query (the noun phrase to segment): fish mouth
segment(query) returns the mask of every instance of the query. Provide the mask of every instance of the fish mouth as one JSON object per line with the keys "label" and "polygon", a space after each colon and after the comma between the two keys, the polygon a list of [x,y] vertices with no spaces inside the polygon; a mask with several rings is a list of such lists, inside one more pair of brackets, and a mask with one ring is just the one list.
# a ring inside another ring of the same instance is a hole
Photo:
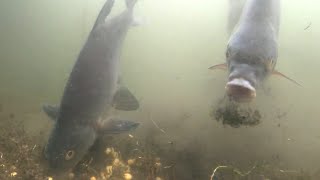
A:
{"label": "fish mouth", "polygon": [[256,90],[249,81],[242,78],[236,78],[234,79],[233,79],[226,84],[226,92],[229,97],[237,102],[251,102],[256,96]]}
{"label": "fish mouth", "polygon": [[72,171],[73,169],[76,165],[77,164],[72,165],[68,164],[63,164],[63,162],[58,162],[58,160],[56,159],[47,159],[47,164],[45,164],[49,167],[48,172],[51,173],[59,175],[61,174],[65,174]]}

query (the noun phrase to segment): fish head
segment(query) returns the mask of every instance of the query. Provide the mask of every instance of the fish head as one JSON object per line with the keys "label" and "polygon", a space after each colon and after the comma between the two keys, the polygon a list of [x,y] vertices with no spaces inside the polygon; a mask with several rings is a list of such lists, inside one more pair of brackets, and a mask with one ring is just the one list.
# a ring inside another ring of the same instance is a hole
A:
{"label": "fish head", "polygon": [[258,85],[262,82],[266,75],[266,71],[264,66],[262,65],[264,64],[254,63],[245,63],[237,61],[228,61],[230,62],[228,66],[229,68],[229,74],[228,81],[226,85],[226,92],[229,97],[233,100],[237,101],[238,102],[251,102],[256,96],[256,89]]}
{"label": "fish head", "polygon": [[87,152],[94,142],[96,138],[96,134],[93,128],[89,127],[81,126],[74,128],[64,128],[56,126],[53,131],[49,138],[48,143],[44,150],[45,158],[48,160],[50,168],[55,172],[65,172],[73,169],[83,157]]}

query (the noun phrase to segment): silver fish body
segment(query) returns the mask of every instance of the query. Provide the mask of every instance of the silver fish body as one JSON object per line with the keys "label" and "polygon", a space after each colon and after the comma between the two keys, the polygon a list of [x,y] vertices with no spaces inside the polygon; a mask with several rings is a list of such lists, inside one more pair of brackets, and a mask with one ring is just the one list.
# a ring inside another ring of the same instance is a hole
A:
{"label": "silver fish body", "polygon": [[103,119],[104,112],[116,105],[121,108],[122,107],[118,100],[122,98],[124,93],[130,93],[125,95],[130,98],[131,105],[128,110],[133,110],[137,109],[139,105],[133,95],[124,88],[119,91],[119,65],[121,49],[128,30],[132,23],[133,19],[133,7],[136,1],[132,0],[127,0],[127,9],[119,15],[110,19],[105,20],[112,8],[114,0],[108,0],[102,9],[85,44],[80,53],[67,82],[61,102],[60,106],[51,106],[47,105],[43,106],[44,111],[55,120],[55,125],[52,131],[45,149],[45,156],[49,163],[50,167],[56,170],[65,171],[74,167],[83,157],[94,143],[98,136],[105,134],[112,134],[134,129],[138,126],[138,123],[109,117],[108,121]]}

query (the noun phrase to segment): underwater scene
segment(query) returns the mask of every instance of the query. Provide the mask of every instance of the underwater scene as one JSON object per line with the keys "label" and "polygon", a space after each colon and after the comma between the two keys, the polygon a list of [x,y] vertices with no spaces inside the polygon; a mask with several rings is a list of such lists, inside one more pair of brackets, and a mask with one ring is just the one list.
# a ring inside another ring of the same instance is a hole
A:
{"label": "underwater scene", "polygon": [[320,107],[318,102],[320,89],[319,77],[320,55],[318,44],[320,37],[320,25],[319,2],[314,0],[297,1],[283,0],[70,0],[66,1],[60,0],[0,0],[0,180],[66,180],[71,179],[80,180],[320,180]]}

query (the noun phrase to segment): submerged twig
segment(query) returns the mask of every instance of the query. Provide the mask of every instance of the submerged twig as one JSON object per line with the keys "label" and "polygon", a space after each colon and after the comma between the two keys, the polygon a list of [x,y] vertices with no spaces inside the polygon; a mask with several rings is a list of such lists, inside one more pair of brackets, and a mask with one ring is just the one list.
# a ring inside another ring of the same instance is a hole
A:
{"label": "submerged twig", "polygon": [[167,134],[164,130],[160,128],[157,124],[152,118],[151,112],[150,114],[150,120],[152,121],[156,128],[158,128],[162,133]]}
{"label": "submerged twig", "polygon": [[218,169],[223,168],[228,168],[228,166],[217,166],[213,171],[212,175],[210,176],[210,180],[214,180],[215,173],[216,173]]}
{"label": "submerged twig", "polygon": [[232,170],[239,175],[243,177],[244,176],[246,176],[250,174],[256,167],[256,165],[254,165],[248,172],[244,173],[237,169]]}
{"label": "submerged twig", "polygon": [[231,166],[219,166],[215,168],[211,176],[210,180],[214,180],[215,173],[216,173],[218,169],[223,168],[229,168],[233,170],[233,172],[243,177],[249,175],[256,167],[256,165],[254,165],[249,171],[244,173],[245,172],[242,172],[236,168],[235,168]]}
{"label": "submerged twig", "polygon": [[310,21],[309,24],[303,29],[306,30],[310,27],[312,23]]}
{"label": "submerged twig", "polygon": [[98,176],[99,176],[99,175],[98,171],[91,167],[90,168],[90,164],[94,161],[93,160],[92,156],[89,161],[86,163],[82,163],[82,164],[87,170],[92,172]]}
{"label": "submerged twig", "polygon": [[34,150],[37,146],[36,144],[35,144],[32,149],[33,152]]}
{"label": "submerged twig", "polygon": [[160,127],[153,119],[152,117],[152,113],[150,111],[149,113],[149,117],[152,122],[156,128],[160,130],[162,133],[166,135],[168,139],[169,139],[168,144],[173,145],[172,137],[169,136],[169,134],[167,134],[167,132],[161,128]]}
{"label": "submerged twig", "polygon": [[298,171],[292,170],[279,170],[280,172],[285,173],[298,173]]}
{"label": "submerged twig", "polygon": [[168,166],[165,166],[162,168],[167,169],[172,168],[175,164],[172,164]]}

